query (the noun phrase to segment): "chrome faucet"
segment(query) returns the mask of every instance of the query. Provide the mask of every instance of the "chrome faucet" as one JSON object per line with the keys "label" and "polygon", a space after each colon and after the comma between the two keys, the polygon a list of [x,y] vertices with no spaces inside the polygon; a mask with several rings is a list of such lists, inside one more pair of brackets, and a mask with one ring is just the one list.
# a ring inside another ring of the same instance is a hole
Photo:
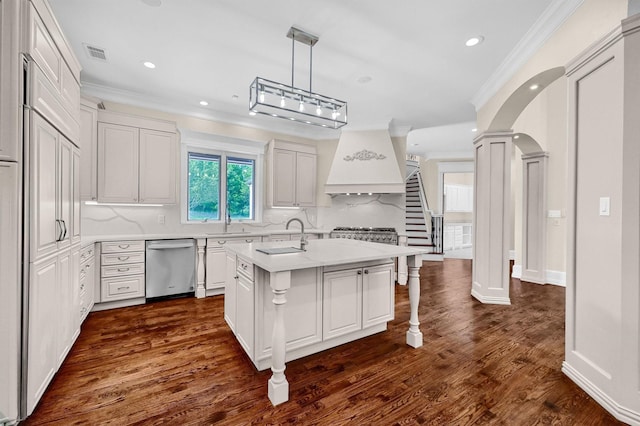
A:
{"label": "chrome faucet", "polygon": [[226,214],[224,222],[223,232],[226,233],[228,232],[228,227],[231,223],[231,216],[228,208],[227,206],[226,213]]}
{"label": "chrome faucet", "polygon": [[300,223],[301,227],[301,231],[300,248],[302,251],[306,251],[307,240],[304,231],[304,224],[300,219],[296,218],[291,218],[286,224],[286,228],[288,231],[290,223],[296,221]]}

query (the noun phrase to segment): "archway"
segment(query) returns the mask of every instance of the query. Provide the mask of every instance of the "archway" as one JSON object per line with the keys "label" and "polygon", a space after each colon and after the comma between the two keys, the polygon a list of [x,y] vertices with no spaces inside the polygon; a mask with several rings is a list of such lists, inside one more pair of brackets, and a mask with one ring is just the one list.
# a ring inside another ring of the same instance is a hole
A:
{"label": "archway", "polygon": [[[525,155],[524,161],[535,163],[531,168],[531,196],[535,195],[536,202],[531,204],[532,213],[527,220],[541,224],[544,212],[544,202],[540,202],[541,198],[540,190],[544,187],[546,157],[537,142],[527,134],[518,134],[518,139],[511,129],[517,119],[528,105],[548,86],[564,74],[564,67],[557,67],[542,72],[532,77],[519,86],[506,100],[500,108],[486,131],[475,139],[474,144],[475,177],[474,240],[474,255],[472,281],[472,295],[483,303],[510,304],[509,291],[509,254],[511,239],[511,156],[514,142],[525,154],[542,153],[533,157]],[[545,272],[540,262],[544,257],[544,239],[535,241],[529,238],[528,242],[532,255],[535,251],[535,269],[536,277]],[[534,230],[533,224],[529,229]]]}

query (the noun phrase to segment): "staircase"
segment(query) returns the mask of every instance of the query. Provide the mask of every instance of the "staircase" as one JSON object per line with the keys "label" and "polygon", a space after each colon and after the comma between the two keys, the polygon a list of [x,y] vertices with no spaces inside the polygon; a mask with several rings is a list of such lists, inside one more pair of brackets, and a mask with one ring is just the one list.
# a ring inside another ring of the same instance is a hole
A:
{"label": "staircase", "polygon": [[[442,217],[433,217],[426,204],[426,200],[424,204],[420,197],[421,189],[421,185],[419,171],[414,171],[406,181],[406,211],[405,216],[406,224],[407,242],[408,246],[420,247],[428,249],[429,253],[422,258],[425,260],[442,260],[443,257],[441,248],[442,234]],[[438,232],[432,232],[434,225],[434,221]],[[437,241],[433,240],[437,237]]]}

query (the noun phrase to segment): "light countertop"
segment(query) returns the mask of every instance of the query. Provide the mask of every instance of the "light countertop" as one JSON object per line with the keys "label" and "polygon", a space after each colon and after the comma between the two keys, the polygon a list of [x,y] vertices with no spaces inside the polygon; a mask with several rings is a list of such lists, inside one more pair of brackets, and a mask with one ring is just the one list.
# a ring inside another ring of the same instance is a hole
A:
{"label": "light countertop", "polygon": [[309,241],[305,252],[270,255],[255,251],[260,248],[291,247],[299,247],[299,241],[267,242],[259,242],[224,246],[226,250],[236,254],[250,261],[255,265],[270,272],[275,272],[354,263],[403,256],[413,256],[428,253],[423,249],[345,239],[320,239]]}

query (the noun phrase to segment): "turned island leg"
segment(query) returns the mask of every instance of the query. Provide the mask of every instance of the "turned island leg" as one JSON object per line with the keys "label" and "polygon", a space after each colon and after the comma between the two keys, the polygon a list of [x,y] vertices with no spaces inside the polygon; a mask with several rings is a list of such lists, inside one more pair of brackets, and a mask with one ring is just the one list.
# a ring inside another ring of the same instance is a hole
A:
{"label": "turned island leg", "polygon": [[406,335],[406,341],[408,345],[417,348],[423,345],[423,336],[419,328],[419,324],[418,310],[420,294],[419,269],[422,263],[422,255],[408,256],[409,280],[410,315],[409,328]]}
{"label": "turned island leg", "polygon": [[195,293],[196,298],[203,298],[206,296],[205,281],[205,249],[206,239],[197,239],[197,278]]}
{"label": "turned island leg", "polygon": [[273,300],[275,311],[272,338],[272,376],[269,380],[268,385],[268,397],[274,406],[287,401],[289,396],[289,385],[284,373],[285,369],[286,343],[286,334],[284,318],[284,309],[286,301],[286,291],[290,287],[291,275],[290,271],[270,273],[270,283],[274,296]]}

